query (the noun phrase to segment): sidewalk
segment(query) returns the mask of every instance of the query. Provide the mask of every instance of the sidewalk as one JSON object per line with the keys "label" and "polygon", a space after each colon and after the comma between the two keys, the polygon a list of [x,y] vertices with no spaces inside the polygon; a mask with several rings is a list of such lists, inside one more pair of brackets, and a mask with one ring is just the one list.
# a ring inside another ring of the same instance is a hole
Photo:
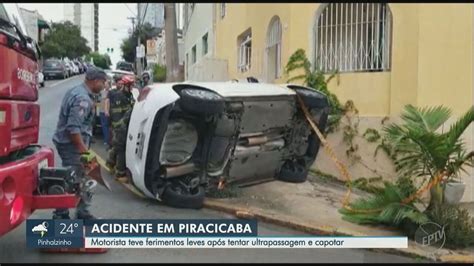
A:
{"label": "sidewalk", "polygon": [[[205,207],[234,215],[241,218],[256,218],[263,221],[318,235],[373,236],[403,236],[403,232],[393,228],[382,226],[375,226],[359,225],[342,220],[342,215],[337,211],[342,205],[342,200],[347,190],[343,185],[329,181],[324,181],[317,177],[309,175],[307,182],[296,184],[278,181],[273,181],[239,189],[239,197],[231,198],[206,198]],[[409,249],[372,249],[376,251],[399,254],[414,257],[420,257],[442,262],[474,263],[474,248],[463,250],[451,250],[445,249],[437,250],[431,247],[424,247],[409,239]],[[105,159],[105,149],[99,145],[93,145],[93,148],[99,156]],[[366,195],[366,192],[354,189],[350,200]],[[467,207],[472,210],[474,205],[470,203]]]}
{"label": "sidewalk", "polygon": [[[393,228],[382,226],[359,225],[345,221],[337,210],[342,207],[342,201],[347,190],[344,186],[328,181],[324,181],[314,176],[308,176],[308,182],[297,184],[275,181],[241,189],[241,193],[238,198],[217,199],[207,199],[205,203],[206,207],[230,213],[242,218],[251,217],[299,230],[320,235],[374,236],[404,236],[403,232]],[[437,250],[431,247],[424,247],[409,239],[409,249],[391,249],[377,250],[389,253],[395,253],[413,257],[421,257],[442,262],[459,262],[474,263],[474,248],[463,250],[451,250],[445,249]],[[354,191],[351,195],[352,200],[367,194],[362,191]],[[472,203],[468,207],[473,208]]]}

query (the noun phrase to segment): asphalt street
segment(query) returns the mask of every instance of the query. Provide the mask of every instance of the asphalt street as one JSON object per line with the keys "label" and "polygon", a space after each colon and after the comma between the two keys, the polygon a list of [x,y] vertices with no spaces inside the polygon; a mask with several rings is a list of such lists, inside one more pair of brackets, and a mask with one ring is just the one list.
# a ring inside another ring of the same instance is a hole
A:
{"label": "asphalt street", "polygon": [[[213,263],[224,262],[241,263],[255,262],[268,263],[272,262],[281,263],[288,262],[303,263],[342,263],[346,262],[359,263],[411,263],[424,261],[399,256],[358,249],[110,249],[106,254],[52,254],[26,248],[25,222],[17,228],[0,239],[0,263],[13,263],[70,262],[123,263],[127,262],[150,263],[180,262],[185,263],[209,262]],[[234,217],[222,213],[205,209],[199,210],[193,210],[177,209],[164,206],[153,200],[145,200],[136,196],[114,181],[111,182],[113,192],[108,191],[102,187],[98,187],[91,210],[93,214],[102,218],[119,219],[223,219]],[[81,75],[64,80],[56,80],[46,81],[46,86],[40,89],[39,103],[41,107],[40,144],[54,147],[51,140],[56,126],[61,101],[66,91],[83,81],[85,76]],[[259,223],[259,235],[297,235],[304,236],[305,234],[269,224]],[[30,219],[51,219],[51,210],[41,210],[34,213]],[[60,165],[60,159],[56,154],[56,166]]]}

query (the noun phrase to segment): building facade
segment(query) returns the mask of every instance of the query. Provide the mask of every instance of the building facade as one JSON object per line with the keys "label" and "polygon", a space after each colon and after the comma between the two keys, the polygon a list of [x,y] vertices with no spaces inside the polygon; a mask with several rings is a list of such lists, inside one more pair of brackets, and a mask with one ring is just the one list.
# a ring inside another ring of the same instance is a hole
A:
{"label": "building facade", "polygon": [[99,3],[75,3],[73,4],[64,4],[64,19],[70,21],[76,25],[80,27],[81,35],[88,41],[88,45],[94,52],[99,50]]}
{"label": "building facade", "polygon": [[190,3],[186,3],[184,7],[184,29],[185,75],[185,80],[202,81],[223,81],[228,80],[227,60],[220,60],[215,57],[215,20],[215,4],[203,3],[194,4]]}
{"label": "building facade", "polygon": [[148,23],[154,27],[159,28],[164,28],[164,4],[162,3],[138,3],[137,6],[138,14],[142,23]]}
{"label": "building facade", "polygon": [[[166,65],[166,49],[165,34],[165,30],[162,30],[160,34],[155,38],[154,37],[154,42],[155,50],[152,56],[147,56],[147,61],[150,62],[156,63],[162,65]],[[181,34],[179,30],[177,38],[178,48],[178,57],[179,65],[183,65],[184,67],[184,42],[182,34]]]}
{"label": "building facade", "polygon": [[[400,4],[366,3],[300,4],[215,4],[215,57],[227,61],[229,78],[256,77],[267,82],[284,83],[291,77],[285,73],[285,67],[291,55],[298,49],[304,49],[313,67],[326,73],[339,72],[338,78],[329,82],[329,89],[336,94],[342,103],[352,99],[361,115],[359,131],[363,133],[366,128],[380,129],[383,118],[396,119],[407,103],[422,107],[443,105],[452,109],[454,119],[472,107],[474,102],[473,79],[473,51],[474,9],[472,4]],[[350,166],[346,158],[342,134],[331,134],[328,139],[338,150],[338,156]],[[339,175],[331,160],[321,153],[315,165],[319,170]],[[464,176],[467,187],[462,201],[474,201],[473,179],[474,173],[469,168],[469,174]],[[368,163],[391,176],[395,176],[386,157]],[[360,140],[359,147],[362,158],[372,158],[375,147]],[[355,177],[373,176],[373,172],[356,165],[349,168]],[[469,150],[474,149],[474,128],[472,125],[464,136]]]}

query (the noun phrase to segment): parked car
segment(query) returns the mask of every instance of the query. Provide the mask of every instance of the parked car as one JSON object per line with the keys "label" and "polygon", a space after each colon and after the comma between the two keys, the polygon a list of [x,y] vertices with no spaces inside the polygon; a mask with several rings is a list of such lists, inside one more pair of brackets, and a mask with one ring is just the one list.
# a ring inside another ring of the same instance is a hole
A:
{"label": "parked car", "polygon": [[62,60],[56,59],[49,59],[44,61],[43,68],[43,72],[45,79],[47,79],[55,77],[59,77],[63,79],[68,78],[69,76],[69,71],[67,66]]}
{"label": "parked car", "polygon": [[133,109],[128,130],[126,149],[126,164],[133,184],[147,196],[154,199],[158,199],[171,206],[183,208],[202,208],[206,190],[215,189],[223,177],[227,184],[249,184],[275,178],[286,182],[304,182],[307,178],[309,168],[315,160],[318,153],[320,142],[309,126],[297,100],[297,94],[301,97],[321,130],[324,132],[330,108],[328,100],[324,94],[306,87],[288,84],[282,85],[259,83],[222,82],[208,83],[169,83],[153,84],[142,89]]}
{"label": "parked car", "polygon": [[39,86],[42,87],[46,86],[45,85],[44,80],[44,76],[42,72],[43,71],[38,71],[38,78],[37,76]]}
{"label": "parked car", "polygon": [[68,63],[71,67],[72,71],[72,75],[76,75],[80,74],[79,68],[72,62],[74,61],[69,61]]}
{"label": "parked car", "polygon": [[118,70],[122,70],[131,72],[135,72],[133,64],[128,62],[122,61],[117,63],[116,68]]}
{"label": "parked car", "polygon": [[81,74],[85,72],[85,69],[83,65],[78,61],[73,61],[73,63],[74,63],[77,68],[78,66],[79,72],[79,74]]}
{"label": "parked car", "polygon": [[70,62],[64,61],[64,63],[67,69],[68,73],[68,77],[73,76],[74,74],[73,67],[68,63]]}

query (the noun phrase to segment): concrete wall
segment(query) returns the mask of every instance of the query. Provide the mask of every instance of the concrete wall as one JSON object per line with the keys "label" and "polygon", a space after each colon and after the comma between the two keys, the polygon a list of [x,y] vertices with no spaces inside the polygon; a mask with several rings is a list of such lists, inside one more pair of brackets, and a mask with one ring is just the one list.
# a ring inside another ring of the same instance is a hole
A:
{"label": "concrete wall", "polygon": [[[94,43],[95,39],[94,32],[94,4],[90,3],[83,3],[77,4],[64,4],[64,19],[70,21],[76,25],[80,26],[81,34],[88,41],[88,45],[93,52],[94,48]],[[76,12],[78,7],[80,8],[80,12]],[[77,16],[80,14],[80,17]]]}
{"label": "concrete wall", "polygon": [[[215,46],[214,37],[215,39],[214,30],[214,4],[206,3],[198,3],[200,4],[195,4],[193,12],[190,14],[188,23],[185,28],[184,37],[184,54],[188,54],[188,62],[186,62],[185,75],[189,80],[204,81],[211,81],[202,78],[213,76],[218,76],[222,77],[221,70],[215,68],[213,59]],[[207,33],[208,35],[207,39],[208,47],[207,54],[203,55],[203,43],[202,38]],[[196,63],[192,63],[191,58],[191,51],[194,46],[196,46]],[[217,73],[206,73],[212,69],[216,69]],[[211,65],[206,66],[207,62]],[[220,65],[218,62],[216,66]],[[184,56],[185,61],[186,56]]]}
{"label": "concrete wall", "polygon": [[94,4],[90,3],[82,3],[81,6],[81,32],[82,36],[88,40],[88,46],[92,49],[90,50],[94,50],[94,39],[95,41],[94,32]]}
{"label": "concrete wall", "polygon": [[229,81],[228,72],[228,66],[226,60],[218,59],[208,57],[204,57],[198,62],[192,66],[192,70],[188,72],[188,76],[186,80],[191,81],[211,81],[209,82],[216,81],[214,82],[223,81]]}

